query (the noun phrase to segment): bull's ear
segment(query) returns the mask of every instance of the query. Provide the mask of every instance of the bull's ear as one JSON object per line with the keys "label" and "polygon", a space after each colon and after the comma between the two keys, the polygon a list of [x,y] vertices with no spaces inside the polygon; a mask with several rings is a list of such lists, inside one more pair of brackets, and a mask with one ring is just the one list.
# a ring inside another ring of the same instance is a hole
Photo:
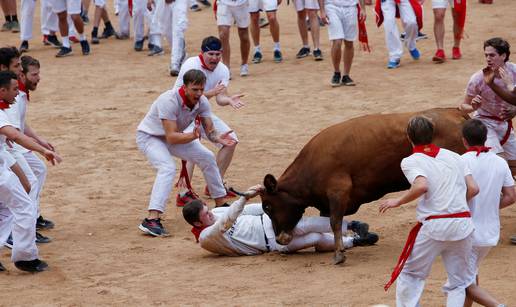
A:
{"label": "bull's ear", "polygon": [[277,188],[277,182],[274,176],[270,174],[267,174],[264,178],[264,185],[268,193],[272,193],[276,192]]}

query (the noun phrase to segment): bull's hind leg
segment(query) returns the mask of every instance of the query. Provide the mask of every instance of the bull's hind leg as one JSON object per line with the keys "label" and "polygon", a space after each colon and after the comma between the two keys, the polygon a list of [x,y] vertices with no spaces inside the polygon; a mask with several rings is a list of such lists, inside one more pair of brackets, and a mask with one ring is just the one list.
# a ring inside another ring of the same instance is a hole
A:
{"label": "bull's hind leg", "polygon": [[330,223],[334,234],[335,246],[334,264],[339,264],[344,262],[346,258],[344,254],[345,248],[342,239],[342,222],[346,208],[350,198],[350,193],[352,184],[349,176],[335,178],[328,186],[327,190],[327,194],[330,210]]}

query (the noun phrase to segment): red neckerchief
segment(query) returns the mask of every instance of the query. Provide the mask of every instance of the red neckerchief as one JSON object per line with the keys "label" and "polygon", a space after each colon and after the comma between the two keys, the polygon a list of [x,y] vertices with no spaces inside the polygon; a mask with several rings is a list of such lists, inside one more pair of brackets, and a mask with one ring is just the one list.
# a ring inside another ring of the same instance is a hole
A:
{"label": "red neckerchief", "polygon": [[481,145],[483,146],[471,146],[467,148],[466,152],[473,152],[471,151],[477,152],[476,156],[479,156],[481,152],[488,152],[491,148],[492,147],[488,147]]}
{"label": "red neckerchief", "polygon": [[6,100],[0,99],[0,109],[2,110],[10,108],[10,104],[6,102],[4,101]]}
{"label": "red neckerchief", "polygon": [[29,94],[29,90],[28,92],[24,83],[22,81],[18,80],[18,87],[19,91],[20,91],[24,92],[27,96],[27,100],[30,100]]}
{"label": "red neckerchief", "polygon": [[187,100],[188,102],[188,97],[187,99],[185,91],[185,87],[183,84],[179,89],[178,91],[180,96],[182,99],[182,105],[187,108],[191,110],[194,108],[190,108],[186,103]]}
{"label": "red neckerchief", "polygon": [[199,227],[193,226],[195,227],[192,227],[191,231],[194,235],[196,239],[196,243],[199,243],[199,238],[201,233],[206,227],[202,226],[204,227]]}
{"label": "red neckerchief", "polygon": [[436,157],[440,150],[441,149],[437,146],[433,144],[428,144],[426,145],[418,145],[413,147],[413,153],[422,153],[434,158]]}
{"label": "red neckerchief", "polygon": [[201,63],[201,67],[209,71],[213,71],[213,70],[208,68],[208,67],[204,61],[202,53],[201,54],[200,52],[199,57]]}

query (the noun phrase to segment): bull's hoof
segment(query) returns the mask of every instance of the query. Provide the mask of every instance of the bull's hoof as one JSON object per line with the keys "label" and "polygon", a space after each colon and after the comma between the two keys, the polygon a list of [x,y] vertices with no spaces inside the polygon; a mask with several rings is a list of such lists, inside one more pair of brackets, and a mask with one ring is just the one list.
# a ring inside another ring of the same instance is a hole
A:
{"label": "bull's hoof", "polygon": [[334,256],[334,265],[337,265],[345,262],[346,258],[346,257],[343,252],[337,252]]}

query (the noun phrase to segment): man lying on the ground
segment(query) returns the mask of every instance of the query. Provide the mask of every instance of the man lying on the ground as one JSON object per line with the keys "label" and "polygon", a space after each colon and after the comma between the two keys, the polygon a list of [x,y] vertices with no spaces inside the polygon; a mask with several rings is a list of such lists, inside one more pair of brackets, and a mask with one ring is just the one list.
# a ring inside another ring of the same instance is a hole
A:
{"label": "man lying on the ground", "polygon": [[[213,253],[228,256],[255,255],[273,251],[287,253],[313,247],[319,252],[334,251],[334,240],[329,218],[325,217],[305,217],[300,220],[293,232],[294,238],[287,246],[277,244],[271,220],[264,212],[261,203],[245,205],[247,201],[260,193],[264,188],[259,185],[250,188],[236,201],[229,207],[221,207],[210,210],[201,200],[194,200],[183,206],[183,216],[188,223],[193,226],[192,230],[201,247]],[[351,230],[357,234],[355,236],[343,237],[345,247],[372,245],[378,241],[378,234],[368,232],[368,224],[357,221],[347,222],[343,220],[343,231]]]}

